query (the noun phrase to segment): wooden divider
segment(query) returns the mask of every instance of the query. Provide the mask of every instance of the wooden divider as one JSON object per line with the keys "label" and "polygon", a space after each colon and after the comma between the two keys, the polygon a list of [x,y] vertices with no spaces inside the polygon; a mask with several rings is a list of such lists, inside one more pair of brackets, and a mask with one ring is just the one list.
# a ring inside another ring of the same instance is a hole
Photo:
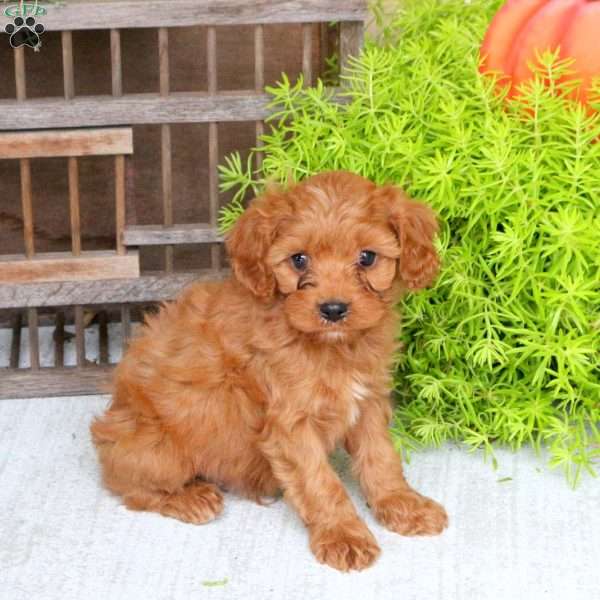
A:
{"label": "wooden divider", "polygon": [[[161,161],[163,204],[163,225],[168,226],[173,225],[173,191],[171,126],[168,123],[161,125]],[[170,89],[169,46],[168,30],[162,26],[158,31],[159,65],[159,77],[160,93],[161,97],[168,97]],[[165,271],[169,273],[173,271],[173,245],[165,245]]]}
{"label": "wooden divider", "polygon": [[55,330],[53,335],[54,339],[54,367],[60,367],[64,366],[64,354],[65,332],[64,328],[65,324],[65,313],[61,310],[56,311],[55,324]]}
{"label": "wooden divider", "polygon": [[302,70],[304,83],[307,87],[312,85],[312,45],[313,27],[311,23],[305,23],[303,26],[302,62]]}
{"label": "wooden divider", "polygon": [[[79,190],[78,163],[76,156],[69,156],[68,161],[69,200],[71,227],[72,257],[79,257],[81,253],[80,199]],[[67,30],[61,32],[61,40],[63,63],[63,80],[65,101],[71,102],[75,96],[74,65],[72,37],[72,32]],[[77,367],[85,366],[85,331],[82,305],[73,306],[74,314],[76,355]],[[46,274],[64,276],[59,266],[44,269]],[[71,269],[73,262],[72,258],[66,261],[67,273],[65,277],[69,278],[73,276]],[[36,270],[32,273],[40,273],[40,265],[35,265]],[[87,268],[83,272],[86,276],[89,272]]]}
{"label": "wooden divider", "polygon": [[90,305],[98,305],[163,301],[171,299],[187,286],[195,282],[212,281],[226,278],[229,274],[225,268],[216,273],[211,269],[199,271],[176,273],[166,275],[162,272],[157,274],[144,274],[139,277],[124,279],[30,283],[18,284],[4,284],[0,286],[0,309],[10,309],[32,307],[61,307],[75,304]]}
{"label": "wooden divider", "polygon": [[128,127],[113,128],[66,130],[48,130],[15,132],[0,132],[0,159],[14,159],[91,156],[129,154],[133,153],[132,136],[132,129]]}
{"label": "wooden divider", "polygon": [[[35,251],[33,231],[33,215],[31,185],[31,167],[29,158],[21,158],[20,162],[21,194],[24,228],[24,241],[26,257],[30,258],[34,256]],[[35,370],[39,369],[39,349],[38,316],[36,307],[27,308],[27,318],[29,339],[30,361],[30,369]],[[17,103],[23,103],[26,99],[26,73],[24,47],[22,46],[14,50],[15,64],[15,78]]]}
{"label": "wooden divider", "polygon": [[[255,73],[254,79],[255,85],[255,91],[259,94],[264,93],[264,29],[263,25],[256,25],[254,29],[254,51]],[[260,148],[263,144],[261,137],[264,133],[264,124],[263,120],[257,120],[255,124],[256,138],[256,147]],[[256,168],[259,169],[262,163],[263,153],[257,151],[256,158]]]}
{"label": "wooden divider", "polygon": [[[318,44],[321,67],[328,48],[331,30],[325,23],[338,21],[340,66],[347,71],[350,57],[360,52],[367,9],[365,0],[262,0],[259,4],[242,0],[171,0],[167,9],[163,0],[73,0],[67,4],[54,4],[43,20],[47,30],[61,30],[64,85],[64,98],[26,99],[25,49],[15,49],[16,100],[0,100],[0,135],[0,158],[19,159],[20,165],[25,254],[19,257],[0,257],[0,308],[24,308],[27,314],[31,369],[19,372],[22,315],[14,317],[10,369],[2,377],[4,395],[19,397],[35,395],[43,385],[44,395],[95,392],[99,382],[105,381],[108,373],[108,316],[102,305],[120,303],[124,346],[131,332],[131,303],[169,300],[192,282],[226,278],[229,272],[221,267],[221,236],[218,231],[219,195],[218,183],[219,122],[255,122],[256,146],[260,150],[265,120],[271,112],[265,92],[265,23],[302,23],[302,73],[306,86],[313,84],[316,77],[313,62],[315,35],[319,26]],[[208,123],[209,213],[208,223],[175,224],[173,200],[172,125],[178,123]],[[71,239],[71,254],[36,256],[30,158],[67,156]],[[95,254],[82,249],[78,156],[115,155],[115,251]],[[125,157],[133,151],[132,125],[161,125],[162,224],[139,226],[128,221],[126,175],[130,168]],[[169,27],[205,25],[208,87],[205,92],[172,92],[170,88]],[[111,96],[76,96],[72,31],[84,29],[110,29]],[[228,92],[218,90],[217,55],[218,25],[254,25],[254,89]],[[123,94],[121,29],[131,27],[156,27],[158,35],[159,89],[153,93]],[[77,367],[86,366],[85,323],[95,316],[99,325],[99,368],[64,369],[65,309],[74,305]],[[188,273],[174,273],[174,245],[206,242],[211,245],[211,270]],[[38,307],[56,307],[55,368],[39,370]],[[138,254],[131,248],[154,245],[165,246],[165,272],[139,274]],[[256,152],[256,167],[261,166],[262,152]],[[65,128],[79,128],[72,131],[56,131]],[[83,306],[93,307],[84,313]]]}
{"label": "wooden divider", "polygon": [[[219,152],[218,129],[218,121],[211,121],[208,126],[208,158],[209,180],[208,190],[209,192],[209,220],[210,224],[213,228],[217,228],[217,223],[219,207],[218,172]],[[215,96],[217,95],[217,34],[215,26],[209,26],[207,32],[207,67],[208,93]],[[211,265],[213,269],[217,270],[221,267],[220,251],[220,247],[215,244],[211,244]]]}
{"label": "wooden divider", "polygon": [[350,57],[359,55],[363,43],[364,35],[364,26],[363,22],[342,22],[340,25],[340,67],[342,72],[348,69],[350,62]]}
{"label": "wooden divider", "polygon": [[368,16],[366,0],[263,0],[256,2],[245,0],[213,0],[209,1],[187,0],[141,0],[116,1],[112,0],[69,0],[69,2],[53,4],[44,17],[44,25],[48,31],[57,30],[128,28],[169,27],[204,25],[218,26],[227,25],[241,25],[344,21],[364,21]]}
{"label": "wooden divider", "polygon": [[19,367],[20,357],[21,330],[22,324],[22,315],[19,313],[12,318],[12,333],[9,366],[12,369],[16,369]]}
{"label": "wooden divider", "polygon": [[[126,225],[126,214],[127,194],[126,177],[127,169],[124,153],[115,156],[115,194],[116,224],[115,229],[117,254],[124,255],[126,250],[123,238]],[[111,75],[112,97],[117,103],[123,97],[122,63],[120,30],[114,27],[114,22],[110,28],[111,52]],[[130,309],[124,300],[121,309],[122,341],[122,348],[126,348],[130,332]],[[106,327],[100,331],[101,338],[108,335]],[[107,340],[100,340],[101,355],[103,346],[108,344]]]}
{"label": "wooden divider", "polygon": [[129,278],[140,276],[138,252],[132,251],[120,255],[113,251],[82,251],[77,254],[65,252],[42,253],[31,258],[23,255],[6,255],[0,256],[0,280],[3,285],[8,284],[43,282],[80,281]]}

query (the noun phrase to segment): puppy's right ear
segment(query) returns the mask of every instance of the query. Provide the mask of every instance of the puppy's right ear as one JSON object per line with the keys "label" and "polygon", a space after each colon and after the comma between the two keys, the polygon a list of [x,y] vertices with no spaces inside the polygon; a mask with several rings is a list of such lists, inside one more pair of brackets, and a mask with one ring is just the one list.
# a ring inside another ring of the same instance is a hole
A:
{"label": "puppy's right ear", "polygon": [[253,200],[245,211],[239,218],[226,238],[226,247],[230,257],[233,271],[237,280],[259,298],[268,299],[273,297],[276,289],[276,283],[274,275],[266,260],[268,252],[277,235],[277,229],[284,216],[289,212],[289,206],[284,193],[269,190],[266,194]]}

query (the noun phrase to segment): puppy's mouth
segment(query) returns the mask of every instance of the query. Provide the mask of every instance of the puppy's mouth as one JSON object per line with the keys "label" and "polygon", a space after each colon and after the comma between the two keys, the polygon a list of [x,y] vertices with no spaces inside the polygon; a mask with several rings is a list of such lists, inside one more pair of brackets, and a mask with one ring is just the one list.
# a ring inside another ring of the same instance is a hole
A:
{"label": "puppy's mouth", "polygon": [[348,338],[349,333],[346,331],[338,329],[319,332],[318,336],[323,342],[330,343],[338,343],[346,341]]}

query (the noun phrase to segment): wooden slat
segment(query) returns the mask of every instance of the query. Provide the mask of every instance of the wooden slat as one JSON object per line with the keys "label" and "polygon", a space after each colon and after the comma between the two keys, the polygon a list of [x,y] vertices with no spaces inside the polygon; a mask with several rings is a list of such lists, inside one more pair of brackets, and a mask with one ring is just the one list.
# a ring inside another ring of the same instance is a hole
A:
{"label": "wooden slat", "polygon": [[[169,124],[163,124],[161,127],[161,167],[163,202],[163,224],[168,226],[173,224],[173,193],[171,128]],[[161,97],[167,97],[170,92],[169,38],[167,29],[163,27],[159,29],[159,77],[160,93]],[[173,250],[172,245],[165,247],[165,271],[172,272],[174,267]]]}
{"label": "wooden slat", "polygon": [[32,370],[38,370],[40,365],[39,358],[39,339],[38,318],[38,314],[36,308],[27,308],[27,316],[29,340],[30,366]]}
{"label": "wooden slat", "polygon": [[161,226],[148,225],[146,226],[128,226],[123,233],[123,241],[126,246],[138,246],[190,244],[199,243],[211,243],[222,242],[224,238],[219,233],[217,228],[207,224],[181,224],[183,225]]}
{"label": "wooden slat", "polygon": [[[219,205],[218,174],[219,153],[218,122],[209,122],[208,158],[209,180],[208,184],[209,200],[209,217],[211,226],[216,228],[217,224]],[[217,95],[217,48],[216,27],[208,27],[207,36],[207,68],[208,90],[209,94],[213,95]],[[211,245],[211,265],[214,270],[220,268],[220,248],[216,245]]]}
{"label": "wooden slat", "polygon": [[[133,153],[132,128],[108,128],[84,130],[59,131],[55,130],[47,131],[25,131],[16,133],[8,132],[0,133],[0,159],[64,157],[128,154]],[[28,103],[21,103],[24,108]],[[73,100],[69,104],[77,102]]]}
{"label": "wooden slat", "polygon": [[303,33],[302,68],[304,84],[307,86],[312,86],[312,42],[313,26],[311,23],[307,23],[302,26]]}
{"label": "wooden slat", "polygon": [[108,326],[108,317],[106,311],[102,310],[98,315],[99,333],[99,360],[100,364],[108,364],[109,360]]}
{"label": "wooden slat", "polygon": [[22,314],[20,313],[15,314],[12,320],[12,330],[11,347],[9,364],[11,368],[18,368],[19,366],[21,336],[22,318]]}
{"label": "wooden slat", "polygon": [[195,282],[212,281],[226,278],[228,274],[226,270],[217,271],[206,270],[189,273],[180,273],[143,276],[125,279],[112,280],[53,282],[0,285],[0,308],[47,307],[63,306],[76,304],[99,305],[161,301],[172,299],[185,287]]}
{"label": "wooden slat", "polygon": [[[254,29],[254,45],[255,67],[255,91],[260,94],[264,91],[264,25],[256,25]],[[256,140],[256,147],[260,148],[263,144],[261,137],[264,133],[264,124],[262,120],[258,120],[255,124]],[[263,152],[256,152],[256,168],[261,168],[263,157]]]}
{"label": "wooden slat", "polygon": [[110,32],[111,60],[111,76],[112,92],[113,96],[121,96],[123,92],[122,77],[122,69],[121,46],[120,31],[117,29],[111,29]]}
{"label": "wooden slat", "polygon": [[[31,183],[31,170],[29,158],[21,158],[20,163],[21,197],[24,226],[24,237],[26,258],[31,259],[35,251],[33,228],[33,213]],[[39,369],[39,345],[38,316],[36,308],[27,308],[30,358],[30,366],[33,371]],[[26,77],[24,47],[22,46],[15,50],[15,76],[17,104],[26,102]]]}
{"label": "wooden slat", "polygon": [[124,353],[128,345],[131,334],[131,318],[130,307],[127,305],[123,305],[121,308],[121,319],[122,333],[121,340],[122,346],[122,350]]}
{"label": "wooden slat", "polygon": [[[116,153],[114,154],[119,154],[115,158],[115,222],[116,250],[118,255],[124,255],[126,251],[122,239],[122,233],[124,229],[126,220],[126,204],[127,200],[126,173],[126,166],[124,154],[131,154],[131,152],[126,152]],[[117,98],[121,97],[123,92],[122,69],[121,44],[120,31],[117,29],[111,29],[110,37],[111,43],[111,73],[112,93],[113,97]],[[131,138],[131,149],[133,152],[133,138]]]}
{"label": "wooden slat", "polygon": [[116,242],[117,254],[125,259],[125,248],[123,242],[123,232],[125,227],[126,215],[126,186],[125,175],[126,171],[125,156],[121,155],[115,157],[115,193],[116,215]]}
{"label": "wooden slat", "polygon": [[362,22],[342,22],[340,25],[340,64],[342,73],[349,67],[349,58],[358,56],[361,50],[364,39],[364,26]]}
{"label": "wooden slat", "polygon": [[27,257],[33,257],[35,250],[32,200],[31,181],[31,169],[29,159],[21,159],[20,164],[21,198],[23,216],[24,230],[24,236],[25,252]]}
{"label": "wooden slat", "polygon": [[64,92],[66,99],[71,99],[75,96],[74,79],[74,64],[73,57],[72,32],[63,30],[61,33],[61,39],[63,63],[63,70]]}
{"label": "wooden slat", "polygon": [[17,100],[22,102],[26,97],[26,77],[25,62],[24,45],[14,50],[15,72],[16,94]]}
{"label": "wooden slat", "polygon": [[68,163],[69,202],[70,210],[71,236],[72,244],[72,251],[75,256],[81,255],[81,236],[80,213],[79,179],[78,170],[78,166],[77,159],[69,156]]}
{"label": "wooden slat", "polygon": [[[31,188],[31,172],[29,160],[25,157],[21,157],[20,164],[21,200],[23,216],[25,252],[28,257],[32,257],[35,251],[33,233],[33,218]],[[24,47],[22,46],[14,51],[15,66],[16,102],[17,107],[26,101],[26,77]],[[0,142],[0,157],[2,157],[2,145]]]}
{"label": "wooden slat", "polygon": [[110,380],[113,367],[102,365],[83,369],[71,367],[59,368],[43,368],[38,370],[24,369],[0,369],[0,379],[2,383],[0,395],[0,399],[15,398],[28,398],[96,394],[104,392]]}
{"label": "wooden slat", "polygon": [[188,0],[146,0],[113,1],[107,0],[71,0],[67,2],[49,5],[42,20],[47,30],[66,30],[153,27],[171,27],[201,25],[236,25],[264,23],[294,23],[339,20],[345,21],[364,20],[367,14],[366,0],[262,0],[255,2],[244,0],[212,0],[208,1]]}
{"label": "wooden slat", "polygon": [[[72,251],[74,256],[81,256],[80,204],[78,166],[77,157],[69,156],[68,161],[69,183],[69,198],[71,225]],[[63,59],[64,87],[65,100],[72,100],[75,96],[74,66],[73,59],[72,32],[68,31],[61,32]],[[85,344],[84,315],[82,306],[74,306],[76,358],[77,365],[81,367],[85,364]],[[72,131],[67,133],[72,135]]]}
{"label": "wooden slat", "polygon": [[330,55],[328,41],[328,32],[329,24],[325,23],[321,23],[318,25],[319,29],[319,75],[322,79],[326,70],[327,64],[327,60]]}
{"label": "wooden slat", "polygon": [[[121,256],[109,251],[87,251],[76,257],[69,253],[53,253],[39,254],[32,260],[19,255],[15,256],[5,255],[0,258],[0,283],[20,283],[62,281],[79,281],[128,278],[139,276],[139,258],[137,252],[133,251]],[[74,302],[66,302],[67,306]]]}
{"label": "wooden slat", "polygon": [[74,307],[75,334],[76,356],[76,362],[77,366],[81,367],[85,365],[85,337],[84,314],[83,307],[80,305]]}
{"label": "wooden slat", "polygon": [[54,363],[55,367],[60,367],[64,366],[64,354],[65,332],[64,328],[65,322],[65,316],[63,311],[57,311],[55,321],[55,330],[53,335],[54,341]]}
{"label": "wooden slat", "polygon": [[146,124],[248,121],[264,119],[271,113],[266,107],[270,97],[265,94],[257,94],[235,91],[211,95],[204,92],[177,92],[165,97],[153,93],[141,94],[127,94],[121,97],[105,96],[81,96],[67,102],[63,99],[54,98],[36,99],[20,103],[14,100],[0,100],[0,129],[13,130],[38,129],[50,129],[68,127],[89,127]]}

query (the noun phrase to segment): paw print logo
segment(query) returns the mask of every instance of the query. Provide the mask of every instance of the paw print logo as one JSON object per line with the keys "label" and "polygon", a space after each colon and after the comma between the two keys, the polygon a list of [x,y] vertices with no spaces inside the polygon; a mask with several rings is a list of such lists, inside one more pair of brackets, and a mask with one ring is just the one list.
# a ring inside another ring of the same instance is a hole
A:
{"label": "paw print logo", "polygon": [[13,48],[18,48],[24,45],[29,46],[38,52],[42,44],[39,36],[44,33],[45,27],[40,23],[36,23],[35,18],[30,16],[25,19],[19,16],[14,18],[12,25],[11,22],[5,26],[5,32],[10,35],[10,43]]}

